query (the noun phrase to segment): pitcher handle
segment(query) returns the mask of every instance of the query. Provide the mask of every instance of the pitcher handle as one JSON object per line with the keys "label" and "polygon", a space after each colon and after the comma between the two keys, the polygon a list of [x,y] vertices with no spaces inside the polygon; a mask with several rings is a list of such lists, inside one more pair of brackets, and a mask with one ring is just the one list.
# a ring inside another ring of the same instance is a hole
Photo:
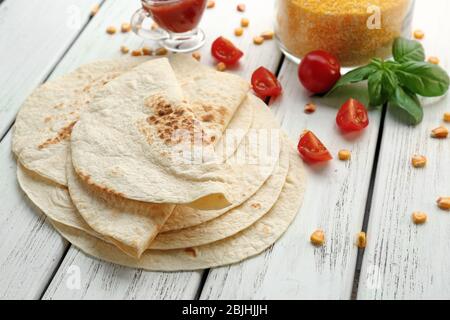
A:
{"label": "pitcher handle", "polygon": [[139,36],[145,39],[157,41],[164,40],[169,38],[169,34],[165,31],[160,28],[156,30],[146,29],[142,28],[142,25],[145,19],[152,19],[151,14],[145,9],[141,8],[135,12],[131,18],[131,22],[132,30]]}

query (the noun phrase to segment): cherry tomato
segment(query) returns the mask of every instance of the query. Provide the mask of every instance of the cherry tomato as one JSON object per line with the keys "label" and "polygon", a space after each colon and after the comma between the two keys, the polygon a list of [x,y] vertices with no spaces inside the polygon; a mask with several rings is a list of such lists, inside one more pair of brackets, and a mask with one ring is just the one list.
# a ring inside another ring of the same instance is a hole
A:
{"label": "cherry tomato", "polygon": [[305,88],[315,94],[322,94],[328,92],[335,84],[341,76],[340,70],[341,66],[337,58],[331,54],[325,51],[318,50],[309,53],[302,59],[298,69],[298,76],[300,81]]}
{"label": "cherry tomato", "polygon": [[213,43],[211,48],[211,52],[214,57],[219,61],[224,63],[229,66],[236,64],[241,57],[243,56],[243,52],[236,47],[234,45],[231,41],[223,37],[218,37]]}
{"label": "cherry tomato", "polygon": [[267,69],[263,67],[256,69],[252,75],[251,81],[253,89],[259,96],[264,97],[274,97],[280,95],[282,91],[281,85],[275,75]]}
{"label": "cherry tomato", "polygon": [[300,154],[303,159],[309,162],[322,162],[331,160],[332,156],[328,150],[318,138],[310,131],[306,131],[300,138],[298,146],[298,150]]}
{"label": "cherry tomato", "polygon": [[369,125],[369,120],[367,111],[364,105],[360,102],[352,98],[345,102],[337,113],[336,122],[338,126],[342,131],[347,132],[359,131],[365,128]]}

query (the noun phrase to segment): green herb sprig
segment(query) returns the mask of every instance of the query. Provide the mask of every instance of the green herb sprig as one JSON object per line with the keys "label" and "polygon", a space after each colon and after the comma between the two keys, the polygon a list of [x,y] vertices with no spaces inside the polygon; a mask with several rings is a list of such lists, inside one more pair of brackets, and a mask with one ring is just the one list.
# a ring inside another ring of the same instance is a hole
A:
{"label": "green herb sprig", "polygon": [[405,115],[401,118],[405,120],[410,124],[417,124],[421,122],[423,118],[423,109],[417,96],[428,97],[436,97],[444,95],[448,91],[450,80],[446,71],[437,65],[429,63],[425,61],[425,51],[421,43],[403,38],[398,38],[394,41],[393,48],[393,56],[394,60],[385,60],[374,58],[368,65],[360,67],[349,72],[343,76],[339,80],[327,95],[337,89],[346,85],[363,81],[367,81],[370,101],[370,106],[377,106],[389,102],[391,107],[395,113]]}

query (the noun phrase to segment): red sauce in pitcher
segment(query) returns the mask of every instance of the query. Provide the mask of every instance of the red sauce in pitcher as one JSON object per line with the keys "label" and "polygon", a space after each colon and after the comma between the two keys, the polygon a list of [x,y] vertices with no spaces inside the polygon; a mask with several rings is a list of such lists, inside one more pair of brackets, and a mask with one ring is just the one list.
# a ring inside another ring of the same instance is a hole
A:
{"label": "red sauce in pitcher", "polygon": [[181,33],[191,31],[197,27],[206,8],[207,0],[168,0],[166,1],[162,0],[157,4],[152,5],[143,1],[143,7],[151,13],[153,19],[159,26],[168,31],[176,33]]}

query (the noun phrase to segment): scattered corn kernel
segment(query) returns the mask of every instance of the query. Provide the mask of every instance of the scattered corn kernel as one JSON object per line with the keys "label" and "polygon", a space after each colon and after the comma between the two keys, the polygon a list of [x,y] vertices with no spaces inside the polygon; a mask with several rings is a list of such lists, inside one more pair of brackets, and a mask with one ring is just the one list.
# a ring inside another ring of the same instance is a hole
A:
{"label": "scattered corn kernel", "polygon": [[428,60],[429,63],[437,65],[440,63],[440,59],[438,57],[432,56],[433,57],[429,57]]}
{"label": "scattered corn kernel", "polygon": [[127,54],[129,52],[129,48],[128,47],[123,45],[120,49],[123,54]]}
{"label": "scattered corn kernel", "polygon": [[311,103],[307,103],[304,108],[304,112],[307,113],[313,113],[315,112],[317,107],[316,106],[315,104],[310,102]]}
{"label": "scattered corn kernel", "polygon": [[421,168],[425,167],[427,163],[427,159],[425,156],[419,155],[414,155],[411,160],[411,162],[414,168]]}
{"label": "scattered corn kernel", "polygon": [[438,207],[444,210],[450,210],[450,197],[439,197],[437,201]]}
{"label": "scattered corn kernel", "polygon": [[444,112],[443,120],[446,122],[450,122],[450,112],[446,112],[445,114]]}
{"label": "scattered corn kernel", "polygon": [[151,30],[155,30],[159,28],[159,25],[155,22],[153,22],[151,26]]}
{"label": "scattered corn kernel", "polygon": [[162,47],[161,47],[157,49],[156,48],[155,54],[158,56],[162,56],[167,54],[168,52],[166,48]]}
{"label": "scattered corn kernel", "polygon": [[242,18],[241,21],[241,26],[244,27],[244,28],[249,26],[249,22],[250,23],[248,18]]}
{"label": "scattered corn kernel", "polygon": [[222,62],[219,62],[216,66],[216,68],[217,70],[222,72],[226,70],[226,64]]}
{"label": "scattered corn kernel", "polygon": [[246,8],[245,4],[238,4],[237,7],[237,11],[242,12],[243,12],[247,9]]}
{"label": "scattered corn kernel", "polygon": [[427,214],[422,212],[414,212],[412,216],[412,221],[413,219],[414,224],[418,225],[420,224],[424,224],[427,220]]}
{"label": "scattered corn kernel", "polygon": [[311,243],[316,246],[323,246],[325,242],[325,235],[323,231],[321,230],[317,230],[311,235],[310,239]]}
{"label": "scattered corn kernel", "polygon": [[210,9],[215,7],[215,1],[211,0],[208,0],[207,4],[207,8]]}
{"label": "scattered corn kernel", "polygon": [[121,26],[121,31],[122,33],[126,33],[131,31],[131,24],[129,23],[122,23]]}
{"label": "scattered corn kernel", "polygon": [[201,57],[201,56],[200,52],[194,52],[193,54],[192,52],[192,57],[198,61],[200,61]]}
{"label": "scattered corn kernel", "polygon": [[106,30],[107,33],[113,35],[111,34],[115,34],[117,30],[116,29],[114,26],[108,26]]}
{"label": "scattered corn kernel", "polygon": [[132,50],[131,53],[132,56],[142,56],[142,53],[143,55],[142,49],[137,49],[139,50]]}
{"label": "scattered corn kernel", "polygon": [[449,131],[446,127],[441,126],[433,130],[431,136],[434,138],[440,139],[444,139],[448,137]]}
{"label": "scattered corn kernel", "polygon": [[259,45],[260,45],[264,42],[264,38],[260,36],[257,36],[253,38],[253,40],[254,44]]}
{"label": "scattered corn kernel", "polygon": [[362,249],[366,247],[367,243],[366,234],[365,232],[360,232],[357,234],[357,238],[356,243],[357,247]]}
{"label": "scattered corn kernel", "polygon": [[265,40],[269,40],[273,39],[274,35],[274,32],[269,30],[270,31],[266,31],[261,34],[261,37],[265,39]]}
{"label": "scattered corn kernel", "polygon": [[235,36],[242,36],[244,31],[242,27],[238,27],[240,28],[236,28],[234,31]]}
{"label": "scattered corn kernel", "polygon": [[90,13],[91,17],[95,16],[98,12],[100,8],[99,4],[96,4],[92,6],[91,11]]}
{"label": "scattered corn kernel", "polygon": [[338,152],[338,156],[339,160],[343,161],[347,161],[351,159],[351,152],[348,150],[341,150]]}
{"label": "scattered corn kernel", "polygon": [[143,55],[150,56],[153,54],[153,50],[149,47],[145,46],[142,49],[142,51]]}
{"label": "scattered corn kernel", "polygon": [[413,34],[416,39],[420,40],[424,38],[425,37],[425,33],[421,30],[415,30]]}

